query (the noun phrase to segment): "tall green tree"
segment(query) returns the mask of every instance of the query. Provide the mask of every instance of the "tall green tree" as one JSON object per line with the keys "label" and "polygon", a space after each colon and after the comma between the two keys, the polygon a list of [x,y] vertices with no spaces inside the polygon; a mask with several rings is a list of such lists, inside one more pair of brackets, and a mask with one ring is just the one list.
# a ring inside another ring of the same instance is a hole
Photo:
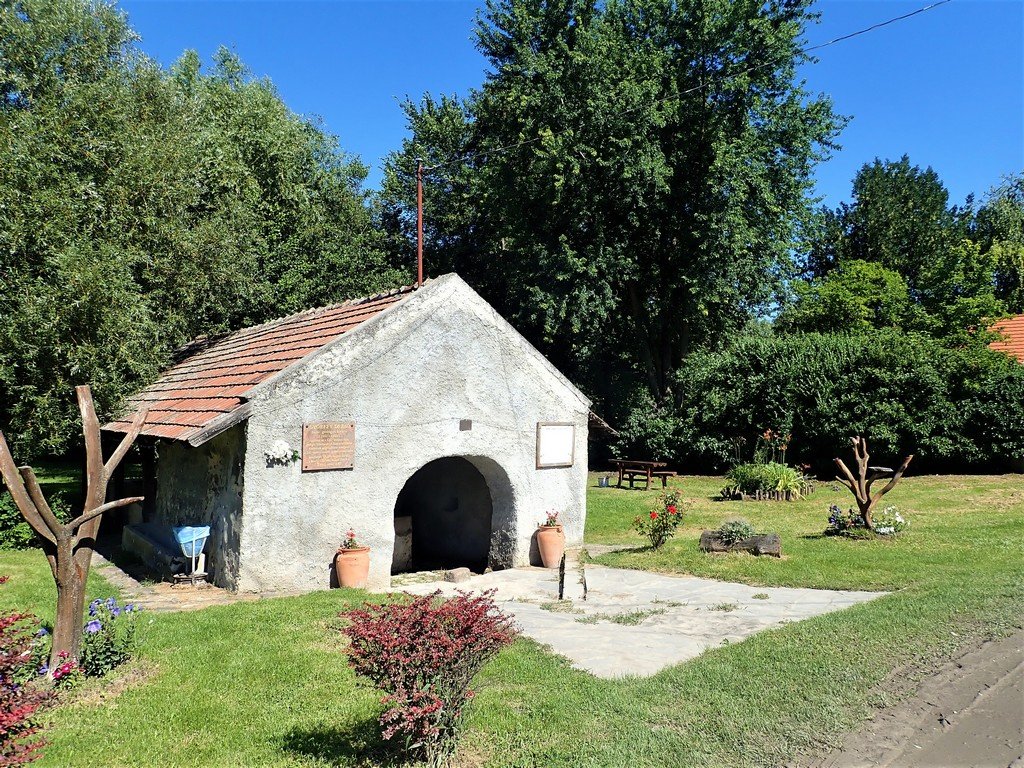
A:
{"label": "tall green tree", "polygon": [[1017,313],[1024,312],[1024,173],[1017,173],[1006,178],[1003,183],[993,189],[977,214],[974,238],[983,254],[987,254],[995,265],[996,294],[1008,311]]}
{"label": "tall green tree", "polygon": [[827,98],[807,93],[796,73],[804,30],[815,18],[806,0],[491,0],[477,22],[477,42],[490,67],[484,84],[464,100],[431,97],[406,106],[412,137],[389,159],[383,193],[383,214],[393,233],[408,236],[412,213],[415,159],[422,157],[429,168],[426,196],[429,264],[436,270],[455,267],[590,391],[599,395],[637,382],[659,401],[671,393],[674,369],[691,350],[720,341],[773,299],[789,267],[789,250],[795,227],[807,213],[811,169],[831,146],[841,124]]}
{"label": "tall green tree", "polygon": [[171,350],[194,336],[231,329],[312,305],[328,303],[398,282],[400,276],[390,268],[361,186],[367,171],[316,124],[289,112],[269,81],[252,79],[234,55],[220,50],[209,73],[202,71],[198,55],[189,51],[168,71],[142,55],[124,15],[104,0],[0,0],[0,315],[0,427],[15,439],[19,456],[62,451],[77,429],[72,385],[88,382],[106,412],[165,365]]}
{"label": "tall green tree", "polygon": [[[895,327],[960,339],[1004,311],[995,290],[999,251],[978,243],[972,200],[963,206],[950,205],[948,192],[935,171],[914,166],[906,155],[897,161],[876,160],[860,168],[853,181],[852,202],[821,211],[809,242],[805,266],[811,284],[794,282],[796,304],[782,315],[782,326],[802,330],[825,330],[829,313],[842,304],[848,307],[868,301],[893,307],[899,290],[891,278],[896,275],[905,285],[909,304],[898,320],[889,312],[874,312],[861,318],[872,328]],[[869,270],[874,270],[877,290],[873,297],[863,278]],[[852,328],[842,313],[835,316],[835,328]]]}

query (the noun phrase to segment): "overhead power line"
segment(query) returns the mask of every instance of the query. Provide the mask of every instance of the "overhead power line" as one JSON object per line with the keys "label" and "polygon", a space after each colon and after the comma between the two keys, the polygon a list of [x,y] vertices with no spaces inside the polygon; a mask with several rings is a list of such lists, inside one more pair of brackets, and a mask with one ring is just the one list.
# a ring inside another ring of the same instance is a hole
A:
{"label": "overhead power line", "polygon": [[[953,0],[937,0],[937,1],[908,12],[831,39],[827,41],[801,49],[796,53],[805,55],[860,36],[924,13],[951,2]],[[572,128],[566,128],[559,131],[552,132],[543,137],[538,136],[506,145],[478,151],[466,153],[457,158],[422,167],[422,171],[430,172],[459,163],[471,158],[484,158],[494,154],[510,151],[540,141],[544,138],[551,138],[569,132]],[[673,100],[716,84],[726,78],[717,78],[691,87],[672,95],[659,98],[650,103],[658,104]],[[762,62],[727,76],[730,78],[737,78],[780,63],[785,59],[779,59]],[[646,104],[624,110],[619,115],[624,115],[649,106]]]}

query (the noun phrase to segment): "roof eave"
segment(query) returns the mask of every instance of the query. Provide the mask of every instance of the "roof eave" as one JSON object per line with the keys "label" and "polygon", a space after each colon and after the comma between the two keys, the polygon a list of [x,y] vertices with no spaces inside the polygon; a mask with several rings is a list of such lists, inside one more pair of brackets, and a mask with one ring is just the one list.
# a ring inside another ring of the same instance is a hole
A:
{"label": "roof eave", "polygon": [[198,447],[249,418],[252,409],[250,403],[246,402],[229,412],[217,417],[200,430],[187,438],[185,442],[194,447]]}

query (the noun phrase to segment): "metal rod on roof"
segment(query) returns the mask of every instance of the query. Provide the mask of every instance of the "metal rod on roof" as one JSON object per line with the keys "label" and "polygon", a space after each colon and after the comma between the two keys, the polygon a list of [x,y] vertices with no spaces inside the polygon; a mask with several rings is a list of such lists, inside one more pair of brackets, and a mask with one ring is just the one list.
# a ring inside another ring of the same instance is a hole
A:
{"label": "metal rod on roof", "polygon": [[417,170],[417,264],[418,268],[417,287],[423,285],[423,174],[423,165],[422,161],[418,161]]}

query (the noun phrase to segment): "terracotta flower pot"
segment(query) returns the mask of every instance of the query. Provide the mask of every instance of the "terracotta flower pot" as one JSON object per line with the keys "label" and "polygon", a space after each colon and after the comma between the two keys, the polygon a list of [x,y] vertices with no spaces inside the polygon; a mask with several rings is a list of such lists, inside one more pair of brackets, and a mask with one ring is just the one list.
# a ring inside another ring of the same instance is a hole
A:
{"label": "terracotta flower pot", "polygon": [[360,547],[349,549],[338,549],[335,564],[338,582],[341,587],[362,588],[367,585],[370,547]]}
{"label": "terracotta flower pot", "polygon": [[565,547],[565,539],[562,525],[554,526],[539,526],[536,535],[538,547],[543,567],[548,568],[558,568],[563,555]]}

